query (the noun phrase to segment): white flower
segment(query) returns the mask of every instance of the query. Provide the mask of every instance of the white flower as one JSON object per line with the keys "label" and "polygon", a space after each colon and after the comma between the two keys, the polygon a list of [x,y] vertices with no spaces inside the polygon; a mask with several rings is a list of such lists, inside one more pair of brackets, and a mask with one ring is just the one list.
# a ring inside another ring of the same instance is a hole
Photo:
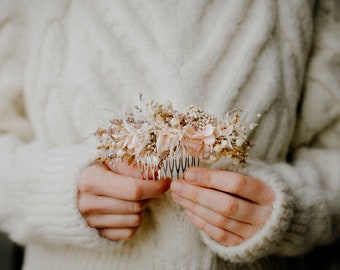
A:
{"label": "white flower", "polygon": [[124,156],[126,152],[124,150],[120,149],[118,149],[116,153],[117,153],[117,157],[123,157]]}
{"label": "white flower", "polygon": [[256,128],[254,127],[256,127],[259,125],[255,123],[251,123],[249,127],[251,131],[252,130]]}

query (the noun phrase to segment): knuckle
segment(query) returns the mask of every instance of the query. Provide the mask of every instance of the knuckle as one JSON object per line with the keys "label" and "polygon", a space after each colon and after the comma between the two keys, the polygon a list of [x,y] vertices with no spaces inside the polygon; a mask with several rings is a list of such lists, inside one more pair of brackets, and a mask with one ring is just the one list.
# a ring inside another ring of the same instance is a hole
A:
{"label": "knuckle", "polygon": [[133,200],[138,200],[142,199],[143,194],[143,190],[141,186],[137,184],[132,186],[129,189],[130,198]]}
{"label": "knuckle", "polygon": [[108,229],[98,229],[98,231],[99,235],[100,235],[105,238],[110,239],[111,239],[109,234]]}
{"label": "knuckle", "polygon": [[87,194],[79,196],[78,203],[78,209],[80,213],[86,216],[86,215],[90,214],[95,213],[98,208],[97,197],[92,195]]}
{"label": "knuckle", "polygon": [[233,184],[231,192],[237,194],[238,194],[244,190],[246,186],[247,183],[246,178],[239,174],[235,174],[233,178],[234,178],[234,184]]}
{"label": "knuckle", "polygon": [[96,221],[96,219],[90,215],[86,217],[87,224],[91,227],[93,227],[93,228],[97,226],[95,225],[97,225],[95,221]]}
{"label": "knuckle", "polygon": [[79,196],[78,203],[78,209],[80,213],[84,215],[88,214],[91,210],[91,204],[88,203],[88,199],[87,196]]}
{"label": "knuckle", "polygon": [[216,232],[215,239],[217,241],[225,245],[229,244],[228,243],[229,238],[226,232],[222,231],[218,231],[220,232]]}
{"label": "knuckle", "polygon": [[132,212],[135,213],[139,213],[143,211],[144,207],[144,206],[143,202],[139,201],[135,202],[133,202],[132,205]]}
{"label": "knuckle", "polygon": [[233,216],[238,210],[239,206],[236,200],[234,199],[229,199],[225,204],[225,206],[222,211],[222,213],[226,216]]}
{"label": "knuckle", "polygon": [[220,215],[217,221],[217,226],[221,228],[227,228],[229,223],[230,223],[230,219],[222,215]]}
{"label": "knuckle", "polygon": [[205,171],[205,170],[202,172],[202,176],[201,178],[203,179],[206,186],[212,188],[214,187],[214,182],[213,184],[214,180],[213,177],[211,173]]}
{"label": "knuckle", "polygon": [[188,192],[190,197],[193,202],[198,202],[199,200],[199,194],[198,190],[194,188],[190,188]]}
{"label": "knuckle", "polygon": [[82,175],[78,185],[78,189],[80,193],[86,193],[91,192],[93,191],[95,186],[95,182],[89,173],[86,173]]}
{"label": "knuckle", "polygon": [[212,176],[210,170],[205,169],[200,171],[200,178],[208,187],[212,186]]}
{"label": "knuckle", "polygon": [[142,221],[142,216],[140,215],[134,215],[132,218],[131,222],[131,226],[134,227],[139,227],[141,225]]}

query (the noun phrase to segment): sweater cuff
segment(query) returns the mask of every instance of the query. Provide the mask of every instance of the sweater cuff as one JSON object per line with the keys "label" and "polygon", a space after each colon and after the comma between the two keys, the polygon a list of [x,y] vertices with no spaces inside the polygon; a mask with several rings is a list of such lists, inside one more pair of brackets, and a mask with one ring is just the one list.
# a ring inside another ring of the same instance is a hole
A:
{"label": "sweater cuff", "polygon": [[20,154],[16,156],[19,163],[25,176],[14,173],[17,179],[20,179],[16,185],[16,191],[12,193],[20,197],[21,200],[13,198],[13,203],[16,204],[14,216],[8,223],[4,225],[14,240],[22,243],[26,243],[32,239],[39,241],[57,245],[61,244],[72,245],[88,248],[106,248],[119,244],[100,237],[96,230],[88,226],[86,221],[78,211],[77,202],[77,186],[79,177],[83,169],[97,157],[96,148],[92,141],[88,143],[80,145],[74,145],[67,147],[59,147],[49,148],[40,144],[30,145],[20,147]]}
{"label": "sweater cuff", "polygon": [[292,200],[290,194],[289,188],[283,182],[280,175],[271,170],[268,165],[254,161],[250,161],[244,166],[234,166],[230,164],[221,166],[217,163],[217,167],[232,171],[236,171],[260,180],[267,183],[275,193],[275,200],[273,204],[273,209],[270,218],[263,228],[255,234],[252,238],[248,239],[241,244],[236,246],[224,246],[211,238],[203,232],[201,232],[202,238],[206,245],[215,253],[225,260],[235,263],[242,263],[254,261],[270,254],[276,253],[279,244],[289,230],[291,220],[293,216],[293,208],[291,205]]}

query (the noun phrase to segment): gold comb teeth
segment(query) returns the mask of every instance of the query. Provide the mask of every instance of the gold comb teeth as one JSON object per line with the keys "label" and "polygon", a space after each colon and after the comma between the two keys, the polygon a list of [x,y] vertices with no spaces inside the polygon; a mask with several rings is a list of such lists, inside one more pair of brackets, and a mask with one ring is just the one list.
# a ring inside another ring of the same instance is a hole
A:
{"label": "gold comb teeth", "polygon": [[[140,95],[141,107],[135,106],[135,112],[128,112],[117,118],[111,120],[108,127],[100,128],[95,133],[98,139],[98,161],[108,161],[116,159],[130,163],[136,162],[143,179],[150,179],[157,180],[163,178],[181,178],[186,169],[192,166],[199,166],[200,162],[211,163],[216,161],[223,157],[230,158],[236,163],[245,163],[248,156],[248,151],[254,145],[248,138],[248,134],[257,124],[253,123],[246,125],[239,109],[228,112],[220,119],[196,106],[187,106],[183,112],[176,111],[170,102],[163,104],[152,101],[145,103]],[[262,117],[258,113],[257,118]]]}

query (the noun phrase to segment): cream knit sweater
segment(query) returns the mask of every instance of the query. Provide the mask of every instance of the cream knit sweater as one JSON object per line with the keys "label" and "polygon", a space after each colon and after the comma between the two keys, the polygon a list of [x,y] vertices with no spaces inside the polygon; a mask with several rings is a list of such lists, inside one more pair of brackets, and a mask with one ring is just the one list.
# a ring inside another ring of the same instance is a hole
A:
{"label": "cream knit sweater", "polygon": [[[13,240],[26,245],[25,269],[205,269],[221,267],[223,263],[231,269],[238,268],[232,263],[249,263],[270,255],[297,255],[335,239],[340,233],[340,9],[339,1],[283,0],[230,0],[222,1],[194,0],[145,1],[141,0],[51,1],[26,1],[0,0],[0,229],[8,233]],[[219,162],[215,167],[240,171],[267,182],[276,193],[273,213],[268,223],[256,235],[239,246],[229,247],[223,246],[203,234],[186,219],[181,208],[172,202],[169,193],[152,202],[146,213],[143,225],[133,239],[125,242],[111,242],[98,236],[77,211],[77,180],[82,169],[96,157],[96,149],[91,134],[112,116],[108,111],[120,111],[137,103],[139,92],[159,102],[172,101],[178,110],[189,104],[197,105],[219,116],[232,108],[243,108],[247,113],[249,122],[259,113],[263,116],[251,137],[256,144],[248,164],[243,167],[233,167],[226,161]]]}

